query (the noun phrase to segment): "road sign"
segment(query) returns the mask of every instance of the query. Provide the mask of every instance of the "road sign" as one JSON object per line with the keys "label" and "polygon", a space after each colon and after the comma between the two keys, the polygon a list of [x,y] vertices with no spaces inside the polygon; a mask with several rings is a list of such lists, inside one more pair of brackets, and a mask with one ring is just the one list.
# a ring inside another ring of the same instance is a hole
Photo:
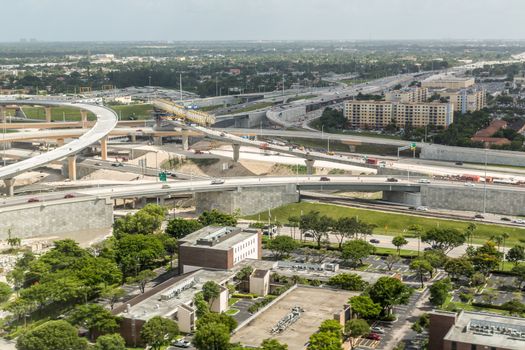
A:
{"label": "road sign", "polygon": [[159,175],[159,180],[165,182],[167,181],[167,176],[166,172],[160,172]]}

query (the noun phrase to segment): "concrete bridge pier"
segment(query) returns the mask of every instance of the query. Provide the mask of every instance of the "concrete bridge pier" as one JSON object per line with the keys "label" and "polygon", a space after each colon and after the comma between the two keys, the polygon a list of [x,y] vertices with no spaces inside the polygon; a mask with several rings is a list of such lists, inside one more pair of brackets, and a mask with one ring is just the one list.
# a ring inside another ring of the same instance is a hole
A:
{"label": "concrete bridge pier", "polygon": [[136,143],[136,134],[130,134],[129,137],[130,135],[130,140],[132,143]]}
{"label": "concrete bridge pier", "polygon": [[10,197],[12,197],[14,195],[15,179],[4,179],[5,188],[5,193]]}
{"label": "concrete bridge pier", "polygon": [[107,137],[103,137],[105,138],[100,139],[101,149],[101,159],[103,160],[107,160]]}
{"label": "concrete bridge pier", "polygon": [[155,136],[153,137],[154,143],[154,144],[158,146],[162,146],[163,142],[162,140],[162,136]]}
{"label": "concrete bridge pier", "polygon": [[51,122],[52,118],[52,111],[51,107],[45,107],[45,112],[46,122]]}
{"label": "concrete bridge pier", "polygon": [[71,181],[75,181],[77,180],[77,176],[76,159],[77,159],[76,155],[70,155],[72,156],[68,156],[67,161],[68,159],[68,177]]}
{"label": "concrete bridge pier", "polygon": [[88,124],[87,126],[88,119],[87,121],[88,112],[84,110],[81,110],[80,112],[81,116],[82,128],[87,128]]}
{"label": "concrete bridge pier", "polygon": [[62,146],[66,143],[65,142],[64,138],[58,138],[56,141],[58,146]]}
{"label": "concrete bridge pier", "polygon": [[3,122],[4,122],[4,121],[6,117],[6,108],[4,106],[0,106],[0,121]]}
{"label": "concrete bridge pier", "polygon": [[234,162],[238,162],[240,157],[240,144],[232,144],[233,150],[233,160]]}
{"label": "concrete bridge pier", "polygon": [[313,175],[315,171],[314,165],[315,161],[316,160],[310,159],[305,159],[305,160],[307,175]]}
{"label": "concrete bridge pier", "polygon": [[182,146],[183,150],[187,151],[189,148],[189,138],[187,130],[183,130],[182,133]]}

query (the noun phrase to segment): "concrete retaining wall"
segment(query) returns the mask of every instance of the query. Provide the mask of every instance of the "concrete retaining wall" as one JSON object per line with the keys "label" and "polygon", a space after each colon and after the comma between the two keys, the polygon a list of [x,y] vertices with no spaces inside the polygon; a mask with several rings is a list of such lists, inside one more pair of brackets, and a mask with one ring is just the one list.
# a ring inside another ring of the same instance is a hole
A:
{"label": "concrete retaining wall", "polygon": [[[462,210],[479,212],[483,212],[484,190],[482,184],[476,184],[476,187],[467,187],[463,188],[434,185],[430,186],[421,186],[421,205],[433,208],[440,208],[454,210]],[[486,195],[486,212],[507,215],[525,215],[525,191],[516,191],[511,188],[507,189],[502,188],[494,189],[487,188]]]}
{"label": "concrete retaining wall", "polygon": [[431,160],[454,161],[458,161],[476,163],[485,163],[485,152],[486,154],[487,162],[490,164],[494,164],[518,166],[525,166],[525,153],[519,152],[492,150],[487,150],[474,148],[458,147],[447,146],[432,144],[423,144],[421,148],[420,158]]}
{"label": "concrete retaining wall", "polygon": [[383,191],[382,200],[391,202],[396,203],[406,204],[407,205],[416,207],[422,205],[422,200],[421,193],[416,193],[396,191]]}
{"label": "concrete retaining wall", "polygon": [[8,208],[0,210],[0,239],[5,240],[8,236],[8,231],[11,230],[12,236],[22,238],[42,236],[60,236],[67,237],[67,235],[82,231],[106,229],[110,228],[113,222],[113,204],[111,200],[101,199],[88,198],[76,200],[66,199],[47,203],[43,202],[31,204],[24,204],[22,209],[21,206]]}
{"label": "concrete retaining wall", "polygon": [[235,191],[212,192],[202,193],[195,193],[196,209],[197,213],[214,209],[224,212],[233,213],[238,209],[241,215],[250,215],[287,204],[299,202],[299,195],[295,183],[290,185],[261,188],[254,187],[250,188],[239,188]]}

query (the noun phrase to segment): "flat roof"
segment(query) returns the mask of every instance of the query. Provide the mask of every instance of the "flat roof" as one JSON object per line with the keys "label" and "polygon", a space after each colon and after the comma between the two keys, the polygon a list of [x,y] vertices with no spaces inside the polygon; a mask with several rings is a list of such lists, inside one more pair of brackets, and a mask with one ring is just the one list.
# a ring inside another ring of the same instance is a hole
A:
{"label": "flat roof", "polygon": [[257,234],[257,230],[249,229],[242,229],[235,227],[229,227],[207,226],[186,236],[180,240],[183,242],[181,246],[193,246],[202,248],[206,248],[224,250],[228,250],[233,246]]}
{"label": "flat roof", "polygon": [[446,340],[499,348],[501,349],[518,350],[525,349],[525,319],[516,317],[506,316],[479,312],[463,311],[458,316],[455,324],[449,331],[444,338]]}
{"label": "flat roof", "polygon": [[[208,281],[215,281],[219,284],[232,277],[232,272],[224,270],[210,270],[202,269],[194,272],[177,282],[156,293],[117,315],[124,317],[138,319],[146,321],[155,316],[169,317],[175,313],[181,305],[189,305],[192,301],[195,294],[201,290],[204,283]],[[166,294],[171,294],[171,292],[175,292],[178,288],[179,292],[178,294],[173,293],[168,299]]]}

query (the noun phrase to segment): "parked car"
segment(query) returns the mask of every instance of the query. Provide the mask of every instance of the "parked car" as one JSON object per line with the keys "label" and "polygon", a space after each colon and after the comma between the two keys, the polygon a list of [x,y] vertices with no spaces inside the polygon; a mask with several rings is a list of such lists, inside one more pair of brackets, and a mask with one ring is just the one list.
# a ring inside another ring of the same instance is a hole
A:
{"label": "parked car", "polygon": [[366,338],[369,339],[378,341],[381,340],[381,336],[379,334],[375,333],[371,333],[367,335]]}
{"label": "parked car", "polygon": [[379,334],[384,334],[385,332],[383,328],[378,326],[373,326],[375,327],[371,327],[371,331],[374,333]]}
{"label": "parked car", "polygon": [[219,178],[215,179],[212,179],[211,184],[213,185],[224,184],[225,181],[222,179],[218,179]]}
{"label": "parked car", "polygon": [[523,224],[525,223],[525,220],[520,219],[516,219],[512,221],[514,222],[512,223]]}
{"label": "parked car", "polygon": [[70,198],[74,198],[77,197],[73,194],[67,194],[63,197],[66,199]]}
{"label": "parked car", "polygon": [[429,184],[430,182],[430,180],[428,179],[419,179],[418,182],[419,183]]}
{"label": "parked car", "polygon": [[324,177],[320,177],[320,181],[330,181],[330,178],[323,176]]}
{"label": "parked car", "polygon": [[386,181],[389,182],[398,182],[398,179],[391,177],[389,179],[388,177]]}
{"label": "parked car", "polygon": [[305,232],[307,233],[304,233],[304,237],[307,237],[312,238],[313,236],[313,234],[309,232]]}
{"label": "parked car", "polygon": [[29,199],[28,199],[27,203],[30,203],[39,202],[41,201],[37,198],[31,198]]}
{"label": "parked car", "polygon": [[381,242],[377,239],[370,239],[370,243],[377,244],[378,244]]}
{"label": "parked car", "polygon": [[173,346],[183,348],[189,348],[191,346],[191,342],[182,338],[183,339],[179,339],[173,342]]}

